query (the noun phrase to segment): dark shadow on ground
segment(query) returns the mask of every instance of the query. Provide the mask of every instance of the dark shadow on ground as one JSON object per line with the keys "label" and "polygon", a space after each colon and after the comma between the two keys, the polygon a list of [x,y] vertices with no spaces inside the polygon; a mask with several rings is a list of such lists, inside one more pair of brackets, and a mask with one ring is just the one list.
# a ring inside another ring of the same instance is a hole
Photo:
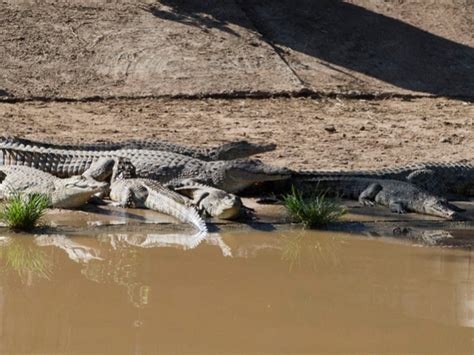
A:
{"label": "dark shadow on ground", "polygon": [[161,5],[151,10],[158,17],[204,28],[216,28],[222,31],[236,34],[228,25],[232,23],[241,26],[255,28],[270,42],[327,62],[326,65],[334,65],[372,77],[404,89],[438,95],[453,96],[472,96],[474,92],[474,76],[474,48],[443,38],[393,18],[378,14],[358,6],[335,0],[235,0],[247,17],[222,10],[226,5],[235,7],[235,2],[230,0],[160,0]]}

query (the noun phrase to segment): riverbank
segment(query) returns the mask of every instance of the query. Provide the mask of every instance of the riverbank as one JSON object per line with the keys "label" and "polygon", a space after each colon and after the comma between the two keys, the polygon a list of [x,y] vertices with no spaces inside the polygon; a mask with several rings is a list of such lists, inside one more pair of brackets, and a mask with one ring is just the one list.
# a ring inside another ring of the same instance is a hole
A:
{"label": "riverbank", "polygon": [[[385,208],[379,207],[361,207],[354,201],[342,200],[349,212],[341,220],[322,229],[335,232],[342,232],[376,238],[389,238],[418,245],[439,246],[447,246],[463,248],[470,248],[474,246],[474,240],[468,236],[474,229],[474,200],[453,202],[458,206],[466,210],[462,215],[460,220],[452,221],[447,221],[440,218],[411,213],[402,215],[392,213]],[[126,209],[109,206],[88,205],[80,210],[66,210],[54,209],[48,210],[43,220],[47,227],[37,230],[39,234],[70,235],[108,234],[125,234],[156,235],[170,233],[186,236],[192,234],[189,226],[180,223],[171,217],[150,210],[140,209]],[[237,221],[229,221],[214,219],[208,220],[208,227],[211,234],[238,230],[245,234],[251,231],[258,231],[269,232],[302,229],[301,225],[292,223],[283,205],[266,205],[258,204],[254,198],[244,198],[243,203],[254,210],[254,217],[250,219]],[[466,231],[467,238],[462,234]]]}
{"label": "riverbank", "polygon": [[177,99],[103,100],[88,102],[40,102],[0,103],[0,121],[4,133],[35,139],[59,142],[78,142],[115,141],[125,139],[157,138],[187,145],[210,146],[233,140],[245,139],[254,141],[277,144],[277,150],[257,157],[268,163],[298,169],[354,169],[377,168],[419,162],[472,160],[474,148],[474,105],[467,102],[442,98],[356,100],[333,98],[314,99],[308,98],[280,98],[276,99],[217,99],[189,100]]}

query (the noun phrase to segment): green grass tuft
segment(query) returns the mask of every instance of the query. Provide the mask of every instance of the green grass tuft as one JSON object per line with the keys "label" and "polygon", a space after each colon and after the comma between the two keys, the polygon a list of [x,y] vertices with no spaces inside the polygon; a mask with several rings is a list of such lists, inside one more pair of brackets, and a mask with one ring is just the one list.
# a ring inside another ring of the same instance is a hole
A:
{"label": "green grass tuft", "polygon": [[17,231],[31,231],[37,224],[39,220],[43,215],[46,209],[50,204],[49,198],[45,194],[34,193],[28,194],[14,193],[0,209],[0,219],[11,229]]}
{"label": "green grass tuft", "polygon": [[337,200],[329,198],[324,194],[314,195],[309,198],[305,199],[302,193],[296,190],[295,186],[292,186],[291,192],[283,197],[283,203],[288,210],[292,218],[296,221],[302,223],[304,228],[312,228],[326,225],[337,220],[347,212],[346,208],[340,204]]}

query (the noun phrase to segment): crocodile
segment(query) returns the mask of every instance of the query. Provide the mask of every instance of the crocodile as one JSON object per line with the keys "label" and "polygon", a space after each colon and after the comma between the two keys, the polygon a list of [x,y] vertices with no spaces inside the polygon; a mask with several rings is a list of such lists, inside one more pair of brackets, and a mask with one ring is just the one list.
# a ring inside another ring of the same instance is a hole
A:
{"label": "crocodile", "polygon": [[412,183],[432,193],[439,195],[444,195],[448,194],[470,196],[474,196],[474,163],[464,162],[447,163],[441,162],[439,163],[420,163],[398,167],[373,170],[345,171],[323,171],[301,172],[294,172],[292,179],[296,180],[308,178],[315,179],[333,177],[357,177],[381,179],[399,180]]}
{"label": "crocodile", "polygon": [[41,193],[47,195],[50,201],[51,207],[60,208],[77,208],[83,206],[93,195],[102,191],[107,185],[107,183],[97,181],[89,177],[80,175],[64,179],[61,179],[50,174],[27,166],[0,166],[0,172],[4,177],[0,186],[0,198],[7,198],[16,193]]}
{"label": "crocodile", "polygon": [[389,207],[392,212],[400,213],[404,213],[408,211],[440,217],[447,219],[453,219],[457,217],[457,212],[455,207],[450,204],[444,199],[437,196],[410,183],[396,180],[363,178],[355,177],[326,177],[328,178],[306,179],[302,179],[296,182],[295,187],[305,194],[309,192],[316,192],[329,194],[352,199],[357,199],[363,206],[372,206],[376,204]]}
{"label": "crocodile", "polygon": [[[243,205],[241,199],[237,196],[215,188],[191,181],[183,180],[179,186],[173,187],[173,190],[189,199],[189,203],[198,208],[201,213],[205,213],[208,216],[223,219],[232,219],[239,216]],[[108,158],[102,158],[92,164],[83,175],[93,178],[100,181],[110,181],[116,169],[116,159]],[[159,186],[158,193],[166,188],[163,186]],[[133,183],[122,183],[121,184],[138,185]],[[106,190],[101,197],[109,193]],[[101,201],[94,201],[98,203],[104,203]],[[135,189],[139,188],[135,185]],[[116,181],[114,178],[112,181]]]}
{"label": "crocodile", "polygon": [[24,165],[36,168],[50,173],[59,177],[68,177],[82,174],[95,162],[104,158],[119,159],[132,165],[135,171],[136,177],[147,178],[171,185],[176,184],[184,179],[188,179],[232,193],[241,191],[257,182],[287,179],[292,174],[288,169],[269,166],[258,160],[239,159],[227,161],[205,161],[171,152],[134,149],[123,149],[115,151],[99,151],[65,150],[24,145],[8,138],[0,139],[0,165]]}
{"label": "crocodile", "polygon": [[118,142],[106,143],[108,142],[71,144],[67,143],[63,144],[44,142],[15,137],[7,137],[10,141],[14,141],[25,146],[30,146],[66,150],[97,151],[113,151],[125,149],[150,150],[156,150],[172,152],[207,161],[228,160],[243,158],[262,153],[275,150],[277,145],[271,143],[265,144],[252,143],[244,140],[230,142],[214,147],[190,147],[155,139],[145,139],[141,140],[135,139]]}
{"label": "crocodile", "polygon": [[188,204],[188,202],[184,197],[177,193],[168,189],[158,182],[153,180],[136,178],[130,179],[117,180],[113,182],[110,187],[110,195],[111,200],[116,202],[122,207],[145,208],[152,209],[172,216],[183,222],[191,224],[198,230],[207,234],[207,228],[205,223],[199,215],[195,208]]}

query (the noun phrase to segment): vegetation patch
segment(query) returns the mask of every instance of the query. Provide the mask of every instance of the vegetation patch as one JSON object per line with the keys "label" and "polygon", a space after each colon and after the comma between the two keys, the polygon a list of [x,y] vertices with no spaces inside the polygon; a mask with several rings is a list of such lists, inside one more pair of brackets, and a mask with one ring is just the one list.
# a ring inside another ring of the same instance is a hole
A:
{"label": "vegetation patch", "polygon": [[291,192],[283,197],[283,202],[293,220],[303,224],[303,228],[314,228],[326,225],[337,220],[347,212],[346,208],[342,205],[336,199],[328,198],[325,193],[317,194],[316,193],[307,198],[304,198],[303,193],[299,192],[293,185],[291,191]]}
{"label": "vegetation patch", "polygon": [[50,207],[50,200],[46,195],[38,193],[25,194],[15,193],[10,197],[9,197],[4,205],[0,209],[0,220],[4,222],[9,228],[15,231],[30,231],[37,226],[38,222],[45,212],[46,208]]}

